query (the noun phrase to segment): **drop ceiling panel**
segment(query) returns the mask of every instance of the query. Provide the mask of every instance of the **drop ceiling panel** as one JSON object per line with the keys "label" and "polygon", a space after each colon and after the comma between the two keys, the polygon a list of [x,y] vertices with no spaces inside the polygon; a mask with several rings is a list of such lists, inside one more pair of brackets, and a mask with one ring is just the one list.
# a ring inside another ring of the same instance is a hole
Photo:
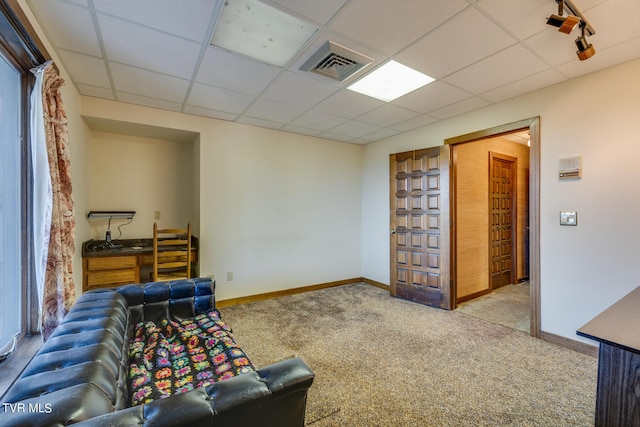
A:
{"label": "drop ceiling panel", "polygon": [[307,74],[303,74],[287,71],[276,78],[270,86],[266,89],[262,95],[266,98],[300,106],[309,108],[321,101],[340,89],[339,84],[332,80]]}
{"label": "drop ceiling panel", "polygon": [[116,63],[112,63],[110,67],[113,80],[118,91],[145,96],[153,93],[152,97],[180,104],[184,102],[189,86],[189,80],[181,79],[174,77]]}
{"label": "drop ceiling panel", "polygon": [[421,71],[433,77],[441,78],[517,42],[514,38],[495,24],[476,9],[468,8],[412,45],[397,56],[398,61]]}
{"label": "drop ceiling panel", "polygon": [[288,104],[282,102],[265,99],[258,99],[243,114],[255,118],[282,123],[287,123],[302,113],[303,111],[300,107]]}
{"label": "drop ceiling panel", "polygon": [[347,118],[354,118],[385,104],[384,102],[371,97],[366,96],[356,92],[348,90],[342,90],[332,95],[319,103],[314,108],[315,110]]}
{"label": "drop ceiling panel", "polygon": [[[206,0],[189,0],[187,8],[183,2],[172,0],[93,0],[93,5],[97,11],[102,12],[153,28],[159,31],[174,35],[194,41],[200,42],[206,34],[216,6],[216,1]],[[164,13],[153,13],[154,10],[162,10]]]}
{"label": "drop ceiling panel", "polygon": [[482,98],[486,99],[492,102],[498,102],[526,93],[562,82],[566,80],[566,78],[556,70],[550,69],[503,86],[499,88],[491,90],[482,94]]}
{"label": "drop ceiling panel", "polygon": [[394,101],[393,104],[418,112],[426,113],[460,101],[473,95],[442,81],[435,81]]}
{"label": "drop ceiling panel", "polygon": [[188,105],[207,109],[220,111],[228,113],[239,114],[243,112],[253,101],[253,97],[249,95],[243,94],[225,89],[195,83],[192,88],[187,103]]}
{"label": "drop ceiling panel", "polygon": [[456,86],[475,94],[479,94],[515,81],[542,71],[550,67],[528,50],[520,45],[515,45],[481,61],[451,75],[444,79],[446,81]]}
{"label": "drop ceiling panel", "polygon": [[[519,95],[640,57],[640,0],[573,0],[597,31],[589,40],[598,53],[587,61],[577,61],[574,42],[578,31],[567,36],[546,25],[546,18],[558,10],[555,0],[405,0],[397,3],[384,0],[266,0],[262,1],[320,27],[304,49],[292,58],[288,68],[273,67],[209,45],[224,0],[192,0],[183,3],[172,0],[26,0],[18,3],[30,6],[60,62],[81,94],[231,121],[360,144],[378,140]],[[348,85],[392,58],[438,78],[435,82],[387,104],[346,89]],[[374,59],[371,65],[342,83],[298,69],[328,39]]]}
{"label": "drop ceiling panel", "polygon": [[182,78],[191,79],[194,73],[194,69],[200,50],[199,44],[144,27],[139,26],[119,19],[104,15],[98,17],[103,36],[104,44],[109,60],[119,62],[162,73]]}
{"label": "drop ceiling panel", "polygon": [[353,40],[387,55],[392,55],[465,8],[470,4],[463,0],[417,0],[387,1],[351,0],[329,25],[329,29],[343,35],[348,35]]}
{"label": "drop ceiling panel", "polygon": [[346,2],[346,0],[325,0],[321,1],[315,0],[272,0],[272,3],[282,6],[298,14],[302,17],[306,17],[313,21],[320,24],[326,24],[334,15]]}
{"label": "drop ceiling panel", "polygon": [[[34,0],[33,3],[40,22],[45,29],[48,36],[57,48],[69,50],[95,56],[101,56],[101,51],[97,36],[89,9],[84,8],[57,0]],[[61,25],[66,22],[71,25]]]}
{"label": "drop ceiling panel", "polygon": [[365,114],[364,114],[356,119],[359,121],[386,127],[390,127],[396,124],[410,119],[416,117],[419,113],[391,104],[386,104]]}
{"label": "drop ceiling panel", "polygon": [[210,86],[215,86],[246,94],[257,95],[261,93],[281,71],[280,68],[263,63],[210,46],[206,50],[196,77],[197,82],[204,83]]}
{"label": "drop ceiling panel", "polygon": [[76,83],[90,85],[105,88],[110,88],[111,86],[104,59],[96,57],[65,50],[60,50],[60,56],[65,65],[67,70],[70,74]]}

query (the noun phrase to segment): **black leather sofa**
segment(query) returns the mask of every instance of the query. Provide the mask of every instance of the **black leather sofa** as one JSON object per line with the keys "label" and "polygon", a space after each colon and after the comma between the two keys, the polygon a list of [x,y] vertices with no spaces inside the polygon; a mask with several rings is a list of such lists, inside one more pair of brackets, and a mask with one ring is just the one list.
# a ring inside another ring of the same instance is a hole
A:
{"label": "black leather sofa", "polygon": [[200,388],[142,405],[128,407],[129,391],[127,386],[128,348],[133,326],[140,321],[167,318],[179,321],[215,308],[215,283],[209,277],[165,283],[153,283],[123,286],[115,289],[93,291],[84,293],[4,397],[0,410],[0,426],[64,426],[74,424],[80,426],[232,426],[303,426],[308,389],[313,381],[313,372],[298,358],[290,359]]}

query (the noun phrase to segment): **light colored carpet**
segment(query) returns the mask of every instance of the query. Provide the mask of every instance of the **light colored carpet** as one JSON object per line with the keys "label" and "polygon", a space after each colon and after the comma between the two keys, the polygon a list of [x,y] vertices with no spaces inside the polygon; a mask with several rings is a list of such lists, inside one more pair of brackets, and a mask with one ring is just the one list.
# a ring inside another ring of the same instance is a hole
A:
{"label": "light colored carpet", "polygon": [[219,309],[224,319],[231,326],[240,345],[259,368],[292,356],[301,357],[316,374],[308,398],[306,425],[315,427],[342,426],[593,426],[597,369],[597,359],[533,338],[516,330],[474,318],[457,311],[445,311],[390,297],[386,291],[364,284],[354,284]]}
{"label": "light colored carpet", "polygon": [[507,285],[499,288],[490,293],[458,305],[456,309],[463,313],[494,323],[499,324],[528,333],[530,332],[530,287],[529,282],[521,282],[523,283],[512,285]]}

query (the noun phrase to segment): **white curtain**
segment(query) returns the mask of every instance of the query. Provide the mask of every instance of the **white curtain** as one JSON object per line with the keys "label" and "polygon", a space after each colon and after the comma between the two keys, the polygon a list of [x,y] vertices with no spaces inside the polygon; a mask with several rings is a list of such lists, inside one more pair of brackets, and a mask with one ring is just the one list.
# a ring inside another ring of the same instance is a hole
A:
{"label": "white curtain", "polygon": [[[36,82],[31,95],[30,128],[33,178],[34,191],[33,208],[35,277],[38,299],[38,319],[42,318],[43,297],[46,272],[52,213],[52,186],[49,166],[45,133],[43,102],[43,75],[46,68],[52,61],[48,62],[30,71],[36,76]],[[42,322],[38,322],[40,328]]]}

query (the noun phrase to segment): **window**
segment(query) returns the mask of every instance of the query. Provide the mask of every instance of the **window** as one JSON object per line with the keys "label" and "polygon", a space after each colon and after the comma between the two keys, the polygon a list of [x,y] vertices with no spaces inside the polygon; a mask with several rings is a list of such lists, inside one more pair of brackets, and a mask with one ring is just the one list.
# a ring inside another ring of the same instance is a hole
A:
{"label": "window", "polygon": [[17,0],[0,0],[0,298],[0,354],[12,349],[15,345],[14,352],[0,364],[0,396],[4,393],[37,349],[41,340],[37,333],[38,318],[36,300],[32,278],[33,272],[32,251],[31,200],[32,192],[28,130],[29,110],[29,95],[35,79],[30,70],[46,61],[40,41],[32,37],[25,27],[33,31],[18,4]]}
{"label": "window", "polygon": [[22,221],[21,184],[24,171],[22,167],[21,120],[21,105],[23,101],[21,95],[22,83],[21,72],[2,55],[0,59],[0,120],[2,124],[0,128],[1,155],[0,161],[0,295],[0,359],[10,350],[14,341],[14,336],[18,336],[22,331],[22,249],[23,245],[21,231],[23,227]]}

